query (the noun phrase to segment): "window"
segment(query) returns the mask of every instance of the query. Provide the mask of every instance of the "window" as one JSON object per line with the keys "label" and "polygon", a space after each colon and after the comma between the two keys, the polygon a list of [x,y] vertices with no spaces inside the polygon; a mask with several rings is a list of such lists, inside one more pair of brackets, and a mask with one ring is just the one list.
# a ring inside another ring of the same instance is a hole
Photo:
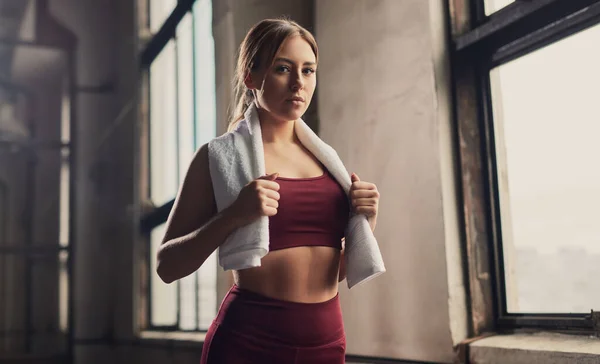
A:
{"label": "window", "polygon": [[153,203],[158,206],[162,205],[174,198],[177,192],[179,180],[178,167],[179,160],[178,155],[178,129],[180,122],[177,117],[178,106],[177,102],[176,45],[175,40],[170,40],[151,65],[149,73],[150,81],[150,101],[149,105],[150,125],[150,198]]}
{"label": "window", "polygon": [[[479,1],[450,0],[453,41],[453,70],[464,211],[466,246],[474,335],[485,331],[520,328],[539,328],[563,331],[591,332],[593,328],[592,310],[600,311],[600,295],[596,278],[600,272],[600,213],[597,207],[600,202],[600,170],[595,166],[600,149],[594,139],[600,132],[600,112],[596,102],[600,80],[600,50],[593,45],[600,44],[600,0],[574,2],[569,0]],[[492,17],[485,16],[504,7],[503,11]]]}
{"label": "window", "polygon": [[[148,256],[147,329],[203,331],[208,328],[217,310],[216,282],[217,265],[216,254],[210,257],[197,272],[169,285],[164,284],[156,274],[155,255],[165,231],[165,223],[180,185],[196,150],[215,136],[216,124],[214,45],[212,37],[212,5],[210,0],[184,1],[165,1],[152,0],[148,6],[150,30],[157,34],[149,43],[142,55],[142,65],[147,67],[149,80],[147,93],[148,121],[148,196],[155,209],[143,218],[142,227],[148,237],[150,247]],[[162,23],[159,31],[153,28]],[[165,8],[173,11],[165,14]]]}
{"label": "window", "polygon": [[600,133],[600,111],[596,102],[600,83],[600,49],[589,45],[600,44],[600,26],[598,25],[493,69],[490,74],[494,133],[500,218],[506,284],[507,310],[512,313],[530,312],[535,313],[588,313],[592,309],[600,309],[600,291],[596,279],[600,274],[600,206],[600,169],[595,167],[600,151],[596,138]]}

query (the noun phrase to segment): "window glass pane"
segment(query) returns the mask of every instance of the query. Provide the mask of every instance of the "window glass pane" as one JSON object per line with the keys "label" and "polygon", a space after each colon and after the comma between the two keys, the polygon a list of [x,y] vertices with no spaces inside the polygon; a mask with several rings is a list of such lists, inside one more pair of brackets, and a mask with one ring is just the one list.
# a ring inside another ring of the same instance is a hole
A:
{"label": "window glass pane", "polygon": [[[179,183],[183,181],[195,150],[194,104],[194,77],[193,22],[192,13],[188,13],[177,26],[177,68],[178,90],[178,133],[179,147],[178,151],[179,161]],[[193,330],[197,329],[198,318],[197,285],[197,272],[180,280],[180,330]]]}
{"label": "window glass pane", "polygon": [[69,302],[68,298],[69,292],[69,285],[68,264],[69,254],[65,251],[60,251],[59,254],[59,324],[60,330],[65,334],[68,330],[68,316]]}
{"label": "window glass pane", "polygon": [[64,143],[68,143],[70,140],[71,103],[70,96],[70,91],[68,88],[68,79],[65,79],[63,89],[63,94],[61,102],[61,141]]}
{"label": "window glass pane", "polygon": [[485,2],[485,11],[486,15],[489,15],[505,7],[514,2],[516,1],[514,0],[484,0]]}
{"label": "window glass pane", "polygon": [[60,174],[59,211],[59,244],[66,247],[69,243],[69,227],[70,205],[70,170],[69,166],[70,152],[66,149],[61,149],[61,156],[62,160]]}
{"label": "window glass pane", "polygon": [[179,280],[180,288],[180,315],[181,313],[180,322],[180,330],[195,330],[197,323],[197,313],[196,290],[197,278],[195,273]]}
{"label": "window glass pane", "polygon": [[159,206],[169,201],[175,197],[178,186],[177,147],[177,121],[176,76],[176,59],[174,42],[170,41],[152,64],[150,68],[150,171],[151,178],[150,197],[155,205]]}
{"label": "window glass pane", "polygon": [[[59,200],[59,246],[67,246],[70,244],[69,237],[69,232],[70,198],[69,194],[70,188],[70,175],[69,160],[70,154],[68,149],[61,149],[61,156],[60,185]],[[69,291],[67,263],[68,263],[68,253],[62,250],[59,254],[59,315],[60,327],[63,332],[68,331],[68,295]]]}
{"label": "window glass pane", "polygon": [[183,181],[184,177],[194,153],[194,128],[194,92],[193,31],[192,13],[188,13],[179,24],[177,30],[178,94],[178,116],[179,122],[178,126],[179,138],[179,181]]}
{"label": "window glass pane", "polygon": [[177,324],[177,291],[179,282],[175,282],[167,285],[160,279],[156,273],[156,261],[154,255],[160,245],[164,235],[166,226],[163,224],[152,230],[151,235],[151,265],[150,275],[151,277],[151,324],[155,326],[169,326]]}
{"label": "window glass pane", "polygon": [[161,27],[165,21],[169,16],[175,8],[177,4],[177,0],[150,0],[149,13],[150,11],[150,31],[155,34]]}
{"label": "window glass pane", "polygon": [[[69,211],[70,199],[69,193],[70,189],[70,170],[69,166],[70,152],[68,148],[61,149],[61,156],[62,162],[60,176],[59,223],[59,245],[66,246],[69,242],[69,219],[70,209]],[[63,90],[63,94],[61,102],[61,140],[64,144],[70,142],[71,102],[68,88],[67,79],[65,79]]]}
{"label": "window glass pane", "polygon": [[591,309],[600,310],[600,291],[597,279],[600,275],[600,173],[598,159],[600,152],[600,112],[598,100],[600,80],[600,48],[593,46],[600,43],[600,26],[596,26],[494,69],[491,73],[495,136],[508,312],[517,313],[589,313]]}
{"label": "window glass pane", "polygon": [[199,321],[198,325],[200,330],[207,330],[215,316],[217,312],[217,260],[217,255],[215,251],[205,262],[200,268],[197,273],[198,277],[198,287]]}
{"label": "window glass pane", "polygon": [[[208,0],[196,0],[193,10],[194,18],[194,41],[195,82],[194,86],[195,94],[196,137],[196,148],[198,148],[216,136],[215,62],[214,43],[212,32],[212,2]],[[199,307],[198,318],[199,329],[204,330],[208,329],[217,311],[217,256],[214,252],[198,270],[198,303]]]}
{"label": "window glass pane", "polygon": [[197,148],[214,138],[216,134],[215,64],[214,43],[212,32],[212,2],[208,0],[197,0],[194,5],[195,31],[195,65],[196,75],[195,80],[196,122],[197,129],[196,142]]}

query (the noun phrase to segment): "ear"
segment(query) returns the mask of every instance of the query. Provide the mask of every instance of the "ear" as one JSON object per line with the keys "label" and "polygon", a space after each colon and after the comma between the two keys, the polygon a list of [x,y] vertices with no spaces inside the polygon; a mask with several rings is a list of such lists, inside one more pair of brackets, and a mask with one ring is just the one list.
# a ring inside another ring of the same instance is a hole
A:
{"label": "ear", "polygon": [[244,80],[244,83],[248,89],[252,90],[258,88],[254,85],[253,80],[252,73],[250,72],[248,72]]}

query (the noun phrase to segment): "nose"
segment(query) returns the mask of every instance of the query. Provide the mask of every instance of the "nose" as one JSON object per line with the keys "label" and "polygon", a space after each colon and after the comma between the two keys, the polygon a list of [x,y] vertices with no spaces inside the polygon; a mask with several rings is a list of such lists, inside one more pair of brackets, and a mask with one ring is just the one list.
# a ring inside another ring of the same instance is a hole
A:
{"label": "nose", "polygon": [[304,81],[301,74],[299,73],[294,73],[294,74],[291,78],[291,83],[290,87],[293,92],[296,92],[304,88]]}

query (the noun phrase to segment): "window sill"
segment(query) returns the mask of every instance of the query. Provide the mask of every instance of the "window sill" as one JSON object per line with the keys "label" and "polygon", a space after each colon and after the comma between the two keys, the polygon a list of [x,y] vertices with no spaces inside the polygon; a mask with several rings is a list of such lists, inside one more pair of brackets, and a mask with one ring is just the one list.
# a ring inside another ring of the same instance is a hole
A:
{"label": "window sill", "polygon": [[534,363],[553,364],[570,364],[574,363],[583,364],[596,364],[600,362],[600,339],[595,337],[570,335],[541,332],[532,334],[521,333],[508,335],[500,335],[484,338],[469,345],[469,358],[471,362],[481,364],[502,364],[506,363],[517,364],[530,364]]}
{"label": "window sill", "polygon": [[154,331],[143,331],[139,333],[139,340],[143,341],[146,343],[160,346],[164,345],[168,346],[197,348],[202,345],[206,337],[206,333],[192,332],[186,332],[176,331],[172,332]]}

